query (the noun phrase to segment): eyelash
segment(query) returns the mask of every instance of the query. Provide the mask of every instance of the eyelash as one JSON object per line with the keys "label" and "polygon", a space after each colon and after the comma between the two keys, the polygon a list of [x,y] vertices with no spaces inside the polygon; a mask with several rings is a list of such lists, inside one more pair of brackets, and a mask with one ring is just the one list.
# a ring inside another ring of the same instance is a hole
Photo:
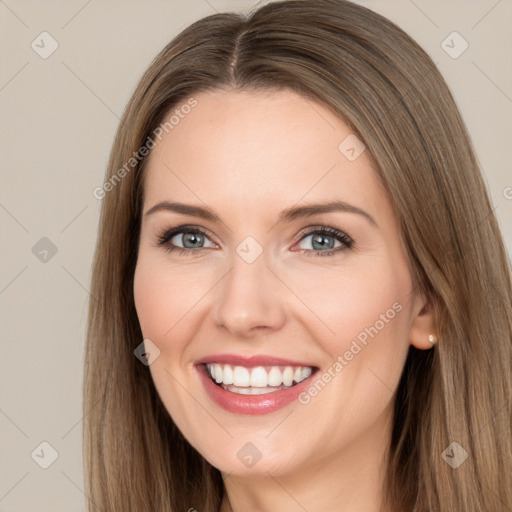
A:
{"label": "eyelash", "polygon": [[[323,251],[318,251],[311,249],[303,249],[296,251],[308,257],[317,257],[332,256],[345,250],[353,247],[354,243],[353,239],[341,231],[327,226],[317,226],[304,231],[296,243],[298,243],[310,234],[320,234],[332,236],[342,243],[346,247],[337,247],[339,248]],[[198,227],[185,225],[170,229],[163,229],[157,236],[156,247],[164,247],[166,251],[171,252],[179,250],[179,256],[198,255],[209,248],[191,249],[168,245],[168,243],[175,235],[184,233],[201,234],[209,238],[211,238],[206,231]],[[309,253],[315,253],[314,256]]]}

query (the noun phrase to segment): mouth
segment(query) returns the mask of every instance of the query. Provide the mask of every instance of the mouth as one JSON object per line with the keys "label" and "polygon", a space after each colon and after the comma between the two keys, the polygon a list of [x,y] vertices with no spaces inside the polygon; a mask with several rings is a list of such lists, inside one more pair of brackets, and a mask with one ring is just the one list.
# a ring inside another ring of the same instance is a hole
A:
{"label": "mouth", "polygon": [[195,366],[207,396],[218,406],[231,413],[247,415],[256,415],[274,412],[290,404],[300,396],[310,385],[319,368],[303,362],[294,362],[287,360],[262,356],[244,357],[228,355],[224,356],[219,355],[197,362]]}
{"label": "mouth", "polygon": [[226,391],[243,395],[261,395],[288,389],[295,386],[311,376],[315,368],[307,366],[260,366],[252,367],[238,366],[227,364],[222,364],[204,363],[205,370],[211,381]]}

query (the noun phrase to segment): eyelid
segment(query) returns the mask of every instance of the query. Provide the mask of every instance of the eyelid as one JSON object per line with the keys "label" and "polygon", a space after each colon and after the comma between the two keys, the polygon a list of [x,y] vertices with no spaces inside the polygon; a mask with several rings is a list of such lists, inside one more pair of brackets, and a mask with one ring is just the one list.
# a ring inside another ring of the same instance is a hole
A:
{"label": "eyelid", "polygon": [[334,237],[345,237],[353,243],[354,242],[353,238],[344,231],[330,226],[324,225],[316,225],[307,227],[300,233],[298,241],[300,241],[307,236],[317,232],[329,234]]}
{"label": "eyelid", "polygon": [[[170,228],[165,228],[158,232],[156,237],[157,239],[157,245],[164,245],[172,238],[176,235],[183,232],[194,233],[199,233],[204,235],[212,241],[215,245],[219,245],[211,238],[215,238],[207,229],[194,225],[189,224],[185,224]],[[184,249],[182,248],[178,247],[178,249]],[[195,250],[196,252],[199,250]]]}
{"label": "eyelid", "polygon": [[[327,225],[313,225],[303,229],[292,246],[293,247],[302,241],[306,237],[316,233],[326,234],[338,240],[343,246],[323,251],[316,251],[313,249],[300,249],[295,252],[308,253],[316,253],[319,255],[330,255],[351,248],[355,243],[353,238],[344,231]],[[211,238],[214,238],[208,230],[202,227],[196,225],[184,224],[169,229],[165,228],[157,233],[157,241],[155,246],[164,246],[175,236],[183,232],[204,234],[214,245],[219,245]],[[193,249],[176,246],[172,246],[172,248],[167,248],[168,251],[178,250],[188,254],[193,253],[200,253],[212,247],[202,247]]]}
{"label": "eyelid", "polygon": [[353,248],[355,242],[353,238],[343,230],[325,225],[314,225],[316,226],[311,226],[302,231],[298,239],[293,246],[294,247],[307,237],[313,234],[324,234],[334,238],[339,241],[341,245],[336,248],[320,251],[316,251],[313,249],[298,249],[297,252],[300,252],[306,255],[310,253],[313,253],[320,256],[327,256]]}

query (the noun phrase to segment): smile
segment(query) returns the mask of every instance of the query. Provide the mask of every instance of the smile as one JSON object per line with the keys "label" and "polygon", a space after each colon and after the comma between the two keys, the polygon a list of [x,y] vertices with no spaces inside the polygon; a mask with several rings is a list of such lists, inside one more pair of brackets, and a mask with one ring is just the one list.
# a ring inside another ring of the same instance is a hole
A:
{"label": "smile", "polygon": [[254,356],[246,357],[234,355],[223,355],[209,357],[197,362],[195,366],[207,395],[212,402],[228,412],[246,415],[266,414],[279,410],[296,400],[300,393],[308,387],[312,378],[318,371],[317,367],[302,362],[264,356]]}
{"label": "smile", "polygon": [[225,390],[234,393],[249,395],[260,395],[290,388],[308,378],[312,372],[312,367],[272,366],[259,366],[251,368],[240,366],[234,366],[227,364],[213,364],[207,363],[206,368],[212,380],[218,384]]}

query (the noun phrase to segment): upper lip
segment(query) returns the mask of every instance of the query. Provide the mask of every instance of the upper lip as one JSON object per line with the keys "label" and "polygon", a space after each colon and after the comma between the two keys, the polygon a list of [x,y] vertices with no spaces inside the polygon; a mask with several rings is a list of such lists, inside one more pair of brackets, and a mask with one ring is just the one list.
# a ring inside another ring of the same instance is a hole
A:
{"label": "upper lip", "polygon": [[229,364],[235,366],[253,367],[260,366],[297,366],[315,368],[313,365],[307,362],[293,360],[264,355],[249,355],[221,354],[216,354],[214,355],[207,356],[197,361],[197,364],[204,364],[208,363],[213,364]]}

